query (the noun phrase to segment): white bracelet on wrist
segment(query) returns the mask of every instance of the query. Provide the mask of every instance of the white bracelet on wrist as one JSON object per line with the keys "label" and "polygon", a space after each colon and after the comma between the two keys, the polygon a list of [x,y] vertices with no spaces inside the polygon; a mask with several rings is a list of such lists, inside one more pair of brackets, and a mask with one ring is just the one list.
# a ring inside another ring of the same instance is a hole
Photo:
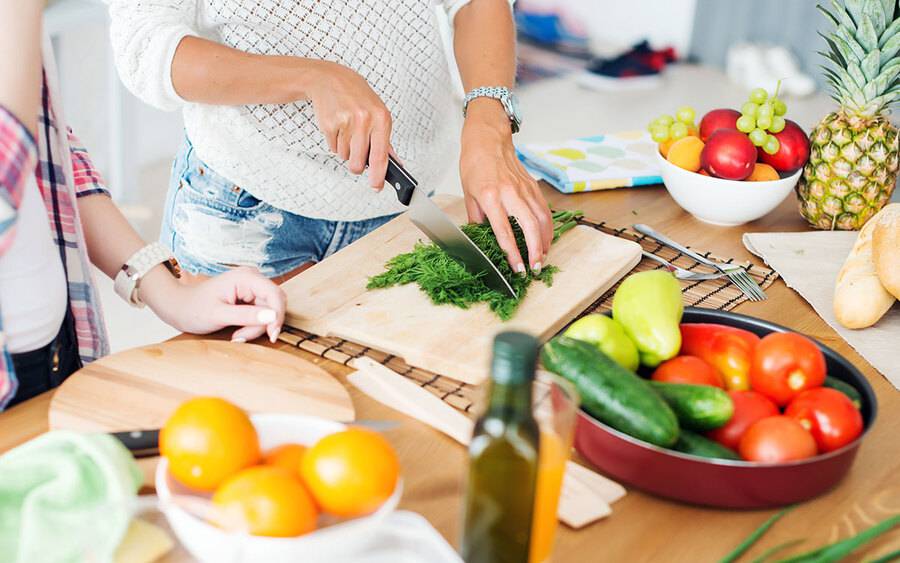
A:
{"label": "white bracelet on wrist", "polygon": [[156,241],[145,246],[133,254],[123,265],[114,280],[114,290],[120,297],[131,305],[140,308],[145,306],[139,295],[140,282],[149,271],[160,264],[164,264],[176,279],[181,277],[181,268],[174,256],[166,247]]}

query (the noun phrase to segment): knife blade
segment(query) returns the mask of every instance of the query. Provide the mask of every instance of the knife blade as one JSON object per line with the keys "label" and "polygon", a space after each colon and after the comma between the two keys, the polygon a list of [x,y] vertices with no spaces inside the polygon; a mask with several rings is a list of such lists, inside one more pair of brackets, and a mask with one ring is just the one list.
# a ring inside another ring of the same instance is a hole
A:
{"label": "knife blade", "polygon": [[408,207],[410,219],[426,236],[473,274],[478,275],[488,287],[516,298],[516,292],[499,270],[487,257],[480,248],[471,241],[461,230],[427,195],[424,190],[418,189],[418,183],[391,155],[389,157],[385,180],[395,189],[399,202]]}

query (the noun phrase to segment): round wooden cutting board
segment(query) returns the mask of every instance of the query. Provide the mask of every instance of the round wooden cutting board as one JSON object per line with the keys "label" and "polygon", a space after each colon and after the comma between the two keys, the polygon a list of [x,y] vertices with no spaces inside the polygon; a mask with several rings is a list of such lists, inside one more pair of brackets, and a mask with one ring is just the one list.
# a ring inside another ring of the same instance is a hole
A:
{"label": "round wooden cutting board", "polygon": [[297,356],[257,345],[208,340],[180,340],[134,349],[111,355],[90,364],[68,378],[55,392],[49,410],[49,426],[54,429],[108,432],[159,428],[179,404],[193,396],[216,396],[229,400],[252,413],[292,413],[318,416],[339,421],[353,421],[354,408],[346,389],[323,369]]}

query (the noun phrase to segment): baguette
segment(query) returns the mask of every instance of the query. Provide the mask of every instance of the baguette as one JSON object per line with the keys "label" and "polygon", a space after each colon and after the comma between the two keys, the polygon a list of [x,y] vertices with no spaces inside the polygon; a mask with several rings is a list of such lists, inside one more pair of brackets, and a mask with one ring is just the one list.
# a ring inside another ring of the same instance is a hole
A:
{"label": "baguette", "polygon": [[860,329],[874,325],[893,305],[895,298],[881,283],[876,271],[872,246],[872,234],[881,217],[883,210],[867,222],[859,232],[855,243],[837,277],[834,298],[834,312],[837,320],[844,326],[851,329]]}
{"label": "baguette", "polygon": [[882,210],[874,227],[872,238],[872,249],[877,274],[882,285],[895,297],[900,299],[900,203],[895,203],[887,206]]}

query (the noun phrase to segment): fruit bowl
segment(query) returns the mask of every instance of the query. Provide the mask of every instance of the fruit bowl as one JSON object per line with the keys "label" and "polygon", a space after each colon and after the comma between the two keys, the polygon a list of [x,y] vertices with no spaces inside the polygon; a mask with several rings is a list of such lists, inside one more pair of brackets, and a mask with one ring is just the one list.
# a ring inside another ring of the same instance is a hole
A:
{"label": "fruit bowl", "polygon": [[[835,486],[849,471],[862,441],[874,422],[877,408],[874,392],[864,377],[850,362],[828,347],[816,342],[824,354],[829,375],[853,385],[862,396],[861,411],[865,430],[856,440],[837,450],[799,461],[776,464],[704,458],[659,447],[629,436],[598,421],[583,411],[579,413],[575,438],[575,447],[583,457],[610,477],[653,494],[687,503],[726,508],[758,509],[785,505],[806,500],[823,493]],[[748,316],[708,309],[686,308],[681,322],[724,324],[747,330],[761,336],[774,332],[791,332],[784,327]]]}
{"label": "fruit bowl", "polygon": [[[226,561],[333,561],[360,552],[378,532],[378,527],[396,508],[402,495],[403,481],[399,480],[392,496],[373,513],[366,516],[333,524],[302,536],[285,538],[256,536],[228,532],[211,524],[197,515],[207,508],[209,499],[185,487],[171,477],[166,458],[161,458],[155,474],[155,485],[162,509],[172,529],[181,543],[193,557],[201,561],[217,562]],[[262,414],[250,416],[259,437],[261,450],[265,451],[285,443],[294,443],[311,446],[322,437],[345,429],[346,425],[321,418],[286,414]]]}
{"label": "fruit bowl", "polygon": [[793,191],[803,170],[778,180],[755,182],[726,180],[696,173],[676,166],[657,153],[661,174],[667,190],[678,205],[701,221],[720,226],[735,226],[758,219],[772,211]]}

